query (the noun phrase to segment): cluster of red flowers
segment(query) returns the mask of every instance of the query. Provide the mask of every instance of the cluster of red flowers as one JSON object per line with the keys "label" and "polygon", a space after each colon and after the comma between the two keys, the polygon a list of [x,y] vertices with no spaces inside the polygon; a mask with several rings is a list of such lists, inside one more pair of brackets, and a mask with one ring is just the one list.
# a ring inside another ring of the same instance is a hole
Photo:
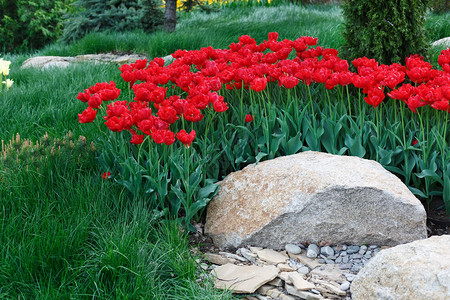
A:
{"label": "cluster of red flowers", "polygon": [[[391,98],[402,100],[415,112],[416,107],[429,105],[436,109],[450,111],[450,50],[444,50],[439,57],[439,63],[444,71],[435,70],[419,56],[411,56],[406,61],[406,67],[398,64],[380,65],[374,59],[360,58],[353,61],[358,73],[350,72],[348,61],[338,58],[338,50],[319,47],[309,48],[317,44],[317,38],[301,37],[295,40],[278,41],[278,33],[269,33],[268,40],[260,44],[247,35],[241,36],[238,43],[232,43],[228,49],[214,49],[210,47],[190,51],[179,50],[171,55],[176,59],[169,65],[164,67],[164,60],[158,57],[148,63],[146,59],[137,61],[133,64],[123,64],[120,68],[122,79],[128,83],[134,94],[134,101],[116,101],[107,105],[105,124],[112,131],[129,130],[132,134],[131,143],[139,144],[143,142],[145,135],[149,135],[158,144],[172,144],[177,137],[187,148],[195,138],[195,131],[188,133],[182,130],[175,134],[169,127],[181,118],[191,122],[197,122],[203,119],[202,110],[209,106],[218,112],[225,112],[229,106],[217,92],[223,88],[231,89],[249,89],[259,92],[264,90],[269,82],[275,82],[288,89],[294,88],[301,82],[309,86],[313,82],[325,84],[326,89],[333,89],[336,85],[344,86],[352,84],[368,96],[364,98],[367,103],[376,107],[385,99],[385,86],[391,90],[388,94]],[[83,123],[92,122],[96,116],[97,110],[104,101],[116,100],[120,93],[113,82],[108,83],[98,83],[78,95],[78,99],[88,104],[88,108],[79,115],[79,121]],[[168,86],[177,86],[186,93],[185,99],[177,95],[166,96]],[[413,84],[403,84],[407,75]],[[295,50],[295,59],[288,58]],[[246,117],[245,122],[251,122],[250,117]]]}

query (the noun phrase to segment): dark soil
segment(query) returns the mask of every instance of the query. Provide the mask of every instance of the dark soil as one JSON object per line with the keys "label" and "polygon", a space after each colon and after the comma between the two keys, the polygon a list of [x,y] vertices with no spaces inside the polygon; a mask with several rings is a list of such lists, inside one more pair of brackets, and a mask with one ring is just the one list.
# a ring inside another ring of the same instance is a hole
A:
{"label": "dark soil", "polygon": [[447,215],[445,210],[444,203],[442,198],[435,198],[431,203],[429,209],[426,209],[427,213],[427,221],[428,237],[435,235],[442,235],[446,234],[446,235],[450,234],[450,215]]}

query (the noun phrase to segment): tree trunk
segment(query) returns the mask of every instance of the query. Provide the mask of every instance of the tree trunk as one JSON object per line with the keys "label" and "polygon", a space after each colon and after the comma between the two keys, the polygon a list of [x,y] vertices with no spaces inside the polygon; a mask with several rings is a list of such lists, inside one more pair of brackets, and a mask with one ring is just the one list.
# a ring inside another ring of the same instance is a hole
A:
{"label": "tree trunk", "polygon": [[177,0],[166,0],[165,10],[164,23],[164,31],[168,32],[172,32],[175,31],[176,23],[176,16]]}

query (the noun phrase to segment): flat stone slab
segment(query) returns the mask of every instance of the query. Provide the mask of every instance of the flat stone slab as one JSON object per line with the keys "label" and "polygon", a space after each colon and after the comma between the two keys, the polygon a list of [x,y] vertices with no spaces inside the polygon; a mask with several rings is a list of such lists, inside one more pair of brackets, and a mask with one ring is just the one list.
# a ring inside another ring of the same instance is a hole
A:
{"label": "flat stone slab", "polygon": [[216,267],[212,272],[216,279],[214,284],[216,288],[223,289],[231,289],[235,293],[253,293],[261,286],[277,277],[279,270],[278,268],[272,265],[260,267],[252,265],[250,266],[240,266],[232,264],[226,264],[222,266]]}

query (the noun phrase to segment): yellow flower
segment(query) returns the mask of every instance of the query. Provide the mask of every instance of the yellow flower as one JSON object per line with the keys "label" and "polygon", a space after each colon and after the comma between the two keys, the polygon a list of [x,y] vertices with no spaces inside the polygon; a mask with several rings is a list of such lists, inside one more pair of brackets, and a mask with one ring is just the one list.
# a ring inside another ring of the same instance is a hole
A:
{"label": "yellow flower", "polygon": [[0,60],[0,73],[2,73],[2,75],[7,76],[9,73],[9,67],[11,62],[9,61],[3,60],[1,57]]}
{"label": "yellow flower", "polygon": [[2,82],[6,84],[6,88],[7,90],[11,87],[14,82],[13,80],[7,79],[6,78],[6,82],[4,81]]}

